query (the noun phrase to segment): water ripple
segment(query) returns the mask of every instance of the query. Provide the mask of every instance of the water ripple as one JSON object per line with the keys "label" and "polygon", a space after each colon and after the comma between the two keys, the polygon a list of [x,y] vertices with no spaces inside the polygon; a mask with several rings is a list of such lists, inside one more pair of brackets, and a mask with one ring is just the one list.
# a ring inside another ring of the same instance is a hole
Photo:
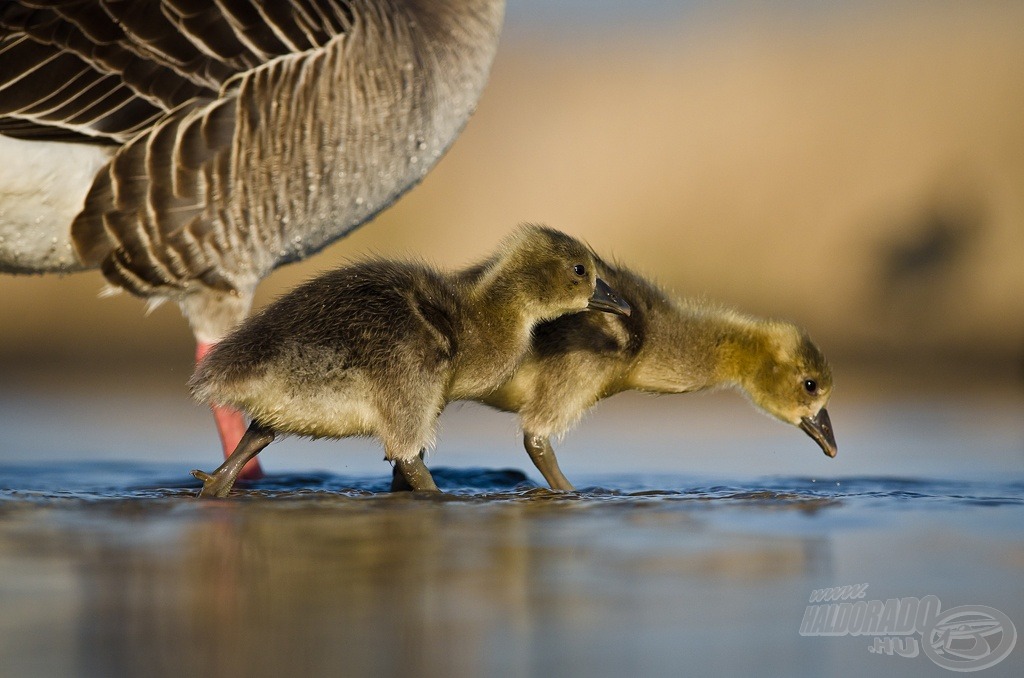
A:
{"label": "water ripple", "polygon": [[[552,492],[534,483],[518,469],[459,468],[437,467],[432,472],[438,485],[446,494],[437,501],[526,501],[540,503],[635,504],[656,502],[687,505],[746,506],[764,508],[795,508],[817,510],[844,503],[865,506],[899,506],[925,508],[948,508],[965,505],[985,507],[1024,504],[1024,482],[997,480],[988,481],[869,476],[824,479],[804,477],[753,478],[744,480],[661,476],[603,476],[586,479],[592,481],[575,492]],[[71,501],[185,499],[195,496],[200,485],[181,468],[168,464],[109,463],[78,463],[55,465],[0,465],[0,503],[59,503]],[[325,473],[286,473],[270,475],[259,481],[237,483],[233,498],[306,500],[329,498],[362,499],[389,495],[390,478],[383,476],[348,476]]]}

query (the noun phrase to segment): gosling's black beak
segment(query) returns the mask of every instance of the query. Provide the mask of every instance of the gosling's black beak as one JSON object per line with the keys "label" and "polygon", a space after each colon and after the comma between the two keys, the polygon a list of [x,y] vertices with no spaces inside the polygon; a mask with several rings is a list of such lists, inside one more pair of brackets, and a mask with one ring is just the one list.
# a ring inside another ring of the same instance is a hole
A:
{"label": "gosling's black beak", "polygon": [[837,446],[829,416],[826,409],[823,406],[815,417],[803,417],[799,427],[817,442],[827,456],[831,458],[835,457],[837,453]]}
{"label": "gosling's black beak", "polygon": [[624,300],[606,283],[601,279],[597,277],[596,282],[595,290],[589,301],[588,309],[599,310],[627,316],[631,315],[631,309],[628,303]]}

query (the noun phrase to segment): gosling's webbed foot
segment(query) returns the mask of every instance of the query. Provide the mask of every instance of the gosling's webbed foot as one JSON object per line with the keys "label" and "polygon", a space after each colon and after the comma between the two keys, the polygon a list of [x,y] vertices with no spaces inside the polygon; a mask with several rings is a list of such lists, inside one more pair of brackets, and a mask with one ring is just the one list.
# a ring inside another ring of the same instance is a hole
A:
{"label": "gosling's webbed foot", "polygon": [[437,487],[429,471],[423,461],[423,451],[419,455],[409,460],[399,459],[395,460],[395,468],[405,480],[404,484],[397,480],[393,474],[392,491],[398,491],[407,490],[436,492],[440,491]]}
{"label": "gosling's webbed foot", "polygon": [[[390,489],[391,492],[400,492],[413,491],[413,489],[397,462],[392,468],[392,479]],[[425,450],[421,450],[419,454],[419,458],[422,463],[425,456]]]}
{"label": "gosling's webbed foot", "polygon": [[399,468],[396,464],[392,469],[392,478],[390,488],[390,492],[401,492],[412,491],[412,488]]}
{"label": "gosling's webbed foot", "polygon": [[204,485],[198,497],[210,497],[223,498],[228,496],[230,490],[246,463],[274,440],[276,434],[273,430],[264,427],[253,421],[234,451],[223,464],[211,474],[198,470],[192,470],[192,475],[203,482]]}
{"label": "gosling's webbed foot", "polygon": [[196,469],[191,471],[191,475],[197,479],[203,481],[203,487],[198,496],[202,498],[222,498],[227,497],[233,484],[234,479],[224,475],[212,474]]}

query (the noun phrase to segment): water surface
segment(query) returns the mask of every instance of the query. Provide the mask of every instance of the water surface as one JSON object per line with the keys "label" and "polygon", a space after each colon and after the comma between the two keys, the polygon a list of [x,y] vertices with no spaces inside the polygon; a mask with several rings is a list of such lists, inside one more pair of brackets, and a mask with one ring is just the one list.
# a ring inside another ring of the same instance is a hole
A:
{"label": "water surface", "polygon": [[[798,632],[811,589],[868,582],[868,598],[937,595],[946,607],[982,603],[999,608],[1024,628],[1024,600],[1020,584],[1024,561],[1024,482],[1002,479],[964,481],[863,476],[834,479],[803,477],[726,478],[626,475],[594,477],[577,493],[554,493],[538,487],[519,470],[435,467],[444,496],[388,495],[386,477],[326,473],[273,474],[264,481],[242,484],[229,501],[194,500],[198,485],[179,466],[163,463],[85,462],[59,465],[5,464],[0,467],[0,644],[6,675],[277,675],[295,672],[311,675],[653,675],[938,675],[944,672],[925,658],[872,655],[868,637],[802,637]],[[1019,675],[1023,666],[1019,649],[985,675]]]}
{"label": "water surface", "polygon": [[[74,380],[60,374],[51,381],[6,382],[0,401],[0,676],[216,675],[665,676],[691,675],[888,676],[951,675],[923,655],[911,658],[869,652],[869,636],[807,637],[798,633],[813,589],[867,583],[866,599],[937,596],[944,608],[982,604],[1002,611],[1024,632],[1024,397],[1018,387],[906,392],[854,382],[830,404],[840,455],[830,460],[800,431],[758,415],[736,394],[650,398],[622,396],[608,400],[556,446],[564,471],[581,491],[556,494],[543,489],[521,446],[513,418],[478,407],[448,408],[430,464],[444,496],[389,495],[389,470],[373,440],[276,442],[261,455],[268,478],[240,486],[228,501],[199,501],[190,468],[215,468],[218,455],[207,413],[184,398],[179,383],[165,390],[76,389]],[[1023,640],[1008,658],[979,675],[1024,676]]]}

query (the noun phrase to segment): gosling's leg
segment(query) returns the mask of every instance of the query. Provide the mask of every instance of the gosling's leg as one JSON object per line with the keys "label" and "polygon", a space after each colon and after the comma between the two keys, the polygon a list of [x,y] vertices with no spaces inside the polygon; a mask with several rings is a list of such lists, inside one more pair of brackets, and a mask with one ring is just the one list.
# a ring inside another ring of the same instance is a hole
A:
{"label": "gosling's leg", "polygon": [[[392,492],[410,491],[413,489],[407,480],[405,476],[399,469],[397,463],[392,469],[392,480],[390,490]],[[419,458],[422,462],[425,457],[425,450],[421,450],[419,454]]]}
{"label": "gosling's leg", "polygon": [[[440,492],[423,461],[423,451],[411,459],[396,459],[394,468],[404,478],[407,488],[414,491],[421,491]],[[396,480],[393,474],[392,490],[395,492]],[[405,489],[399,486],[398,490]]]}
{"label": "gosling's leg", "polygon": [[524,445],[529,455],[536,467],[542,474],[552,490],[574,491],[574,487],[563,474],[559,467],[554,451],[547,437],[525,431],[524,436]]}
{"label": "gosling's leg", "polygon": [[222,465],[211,474],[206,473],[200,470],[194,470],[190,473],[198,479],[203,481],[204,485],[198,496],[203,497],[226,497],[238,476],[247,463],[275,439],[275,432],[253,421],[248,428],[235,449]]}
{"label": "gosling's leg", "polygon": [[[242,413],[236,409],[228,406],[216,405],[211,405],[211,409],[222,446],[224,458],[227,459],[238,444],[247,429]],[[254,458],[242,470],[239,475],[242,479],[251,480],[262,478],[263,473],[258,461]],[[216,343],[197,342],[196,355],[196,364],[198,365],[209,351],[214,347]]]}

